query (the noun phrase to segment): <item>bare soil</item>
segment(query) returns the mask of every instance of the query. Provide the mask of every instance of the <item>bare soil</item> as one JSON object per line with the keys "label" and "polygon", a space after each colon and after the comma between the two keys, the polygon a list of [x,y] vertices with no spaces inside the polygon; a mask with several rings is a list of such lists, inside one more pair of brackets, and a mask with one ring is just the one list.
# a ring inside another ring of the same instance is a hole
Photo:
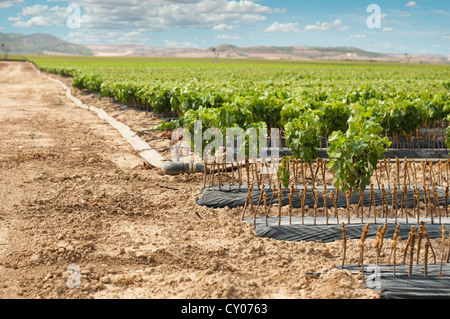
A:
{"label": "bare soil", "polygon": [[[162,175],[158,169],[147,166],[115,129],[89,111],[79,108],[65,96],[64,90],[56,83],[38,74],[29,63],[0,62],[0,209],[0,298],[50,299],[55,298],[184,298],[189,299],[212,298],[267,299],[338,298],[379,298],[380,294],[368,289],[361,289],[361,275],[335,268],[341,264],[342,242],[287,242],[259,238],[249,224],[240,220],[241,209],[209,209],[195,204],[203,182],[202,174],[171,176]],[[132,123],[140,117],[152,121],[145,112],[129,111],[119,116],[118,106],[111,101],[99,99],[73,89],[75,95],[88,105],[102,106],[119,119],[127,114],[124,122]],[[347,242],[347,263],[356,263],[359,256],[359,239]],[[366,264],[374,261],[374,241],[368,240]],[[71,287],[74,266],[80,268],[80,287]],[[388,254],[390,245],[388,240],[380,258]],[[163,139],[158,143],[170,143]]]}

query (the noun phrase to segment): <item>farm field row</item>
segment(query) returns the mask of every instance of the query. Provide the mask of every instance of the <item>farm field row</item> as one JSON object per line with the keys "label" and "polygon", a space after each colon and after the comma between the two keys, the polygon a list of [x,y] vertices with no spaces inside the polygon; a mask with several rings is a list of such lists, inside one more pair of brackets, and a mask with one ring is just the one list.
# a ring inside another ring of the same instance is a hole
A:
{"label": "farm field row", "polygon": [[157,128],[184,127],[193,133],[195,121],[201,121],[203,133],[209,128],[219,128],[222,132],[231,127],[265,129],[277,127],[282,129],[287,146],[293,153],[294,157],[308,163],[311,170],[324,136],[327,141],[331,168],[335,176],[335,186],[345,190],[356,191],[367,187],[379,160],[383,158],[385,150],[394,142],[398,147],[400,135],[411,142],[420,142],[420,127],[426,127],[424,138],[434,129],[433,144],[438,138],[438,145],[444,146],[446,125],[445,121],[450,113],[449,66],[337,62],[263,61],[244,61],[226,60],[215,63],[206,59],[93,58],[74,57],[30,57],[41,70],[73,78],[73,86],[153,112],[174,115],[180,119],[170,122],[163,122]]}
{"label": "farm field row", "polygon": [[318,118],[319,130],[322,135],[329,136],[335,131],[346,131],[349,117],[353,115],[356,109],[363,108],[364,118],[373,119],[382,126],[389,137],[411,133],[420,127],[446,118],[450,112],[449,104],[450,96],[450,67],[435,65],[410,65],[387,63],[274,61],[223,60],[214,64],[212,59],[190,59],[51,57],[28,57],[42,70],[62,75],[73,76],[75,87],[98,93],[102,96],[113,98],[123,103],[134,105],[144,109],[166,114],[175,113],[184,118],[184,127],[191,128],[195,120],[202,120],[204,129],[211,127],[224,128],[238,126],[245,129],[253,126],[286,127],[288,123],[306,113]]}

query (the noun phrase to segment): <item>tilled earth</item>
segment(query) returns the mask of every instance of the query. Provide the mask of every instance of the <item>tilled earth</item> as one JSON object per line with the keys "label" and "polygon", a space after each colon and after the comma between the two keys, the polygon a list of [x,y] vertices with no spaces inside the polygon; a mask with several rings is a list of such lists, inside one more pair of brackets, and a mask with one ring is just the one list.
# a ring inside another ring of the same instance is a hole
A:
{"label": "tilled earth", "polygon": [[[367,289],[361,289],[361,275],[336,269],[341,262],[342,243],[285,242],[259,238],[250,225],[240,220],[241,209],[211,209],[195,205],[204,180],[201,174],[173,176],[163,176],[158,169],[147,166],[115,129],[91,112],[79,108],[65,96],[64,90],[56,83],[42,76],[28,63],[0,61],[0,298],[153,298],[277,298],[378,298],[379,294]],[[348,242],[347,261],[355,264],[359,255],[359,240]],[[368,252],[369,259],[374,253]]]}

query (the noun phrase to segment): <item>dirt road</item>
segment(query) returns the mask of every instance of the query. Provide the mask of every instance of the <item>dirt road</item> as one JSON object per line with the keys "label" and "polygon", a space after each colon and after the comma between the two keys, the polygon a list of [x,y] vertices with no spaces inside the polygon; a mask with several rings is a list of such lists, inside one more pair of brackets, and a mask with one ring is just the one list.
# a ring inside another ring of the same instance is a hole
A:
{"label": "dirt road", "polygon": [[[372,298],[377,296],[370,290],[362,290],[360,277],[334,268],[340,264],[340,244],[278,242],[257,237],[249,224],[239,221],[240,210],[221,209],[215,210],[196,206],[196,200],[202,180],[200,175],[171,177],[160,175],[157,169],[144,170],[141,166],[142,162],[118,132],[92,112],[79,108],[68,99],[60,86],[37,73],[30,64],[0,61],[0,298]],[[309,276],[308,272],[328,273],[319,277]],[[348,257],[351,263],[352,251],[349,247]],[[358,255],[355,244],[354,263]]]}

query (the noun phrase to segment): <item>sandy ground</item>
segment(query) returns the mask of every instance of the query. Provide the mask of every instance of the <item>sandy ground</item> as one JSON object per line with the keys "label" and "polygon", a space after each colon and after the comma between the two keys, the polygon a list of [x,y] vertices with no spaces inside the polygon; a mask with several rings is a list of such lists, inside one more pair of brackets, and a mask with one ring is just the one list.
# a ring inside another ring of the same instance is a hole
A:
{"label": "sandy ground", "polygon": [[[283,242],[257,237],[250,224],[240,221],[240,209],[209,209],[195,204],[203,182],[202,175],[163,176],[156,168],[145,168],[142,161],[119,133],[91,112],[78,108],[68,99],[59,85],[41,76],[27,63],[0,62],[0,266],[0,298],[187,298],[252,298],[294,299],[311,298],[378,298],[379,294],[367,289],[361,289],[361,275],[336,269],[341,263],[342,243]],[[359,240],[349,240],[347,258],[348,263],[356,263],[359,255]],[[367,263],[373,262],[375,252],[366,247]],[[108,101],[97,100],[96,106],[102,102],[108,110]],[[110,105],[110,111],[117,115],[117,109]],[[368,248],[374,243],[367,241]]]}

